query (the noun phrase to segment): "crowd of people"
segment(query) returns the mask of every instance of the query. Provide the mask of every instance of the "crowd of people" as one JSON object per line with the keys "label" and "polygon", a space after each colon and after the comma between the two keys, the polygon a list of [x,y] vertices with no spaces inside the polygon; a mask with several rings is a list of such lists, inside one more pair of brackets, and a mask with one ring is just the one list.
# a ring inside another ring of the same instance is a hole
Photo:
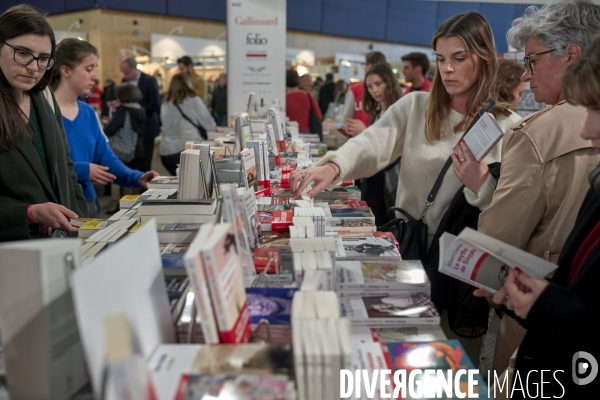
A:
{"label": "crowd of people", "polygon": [[[393,204],[426,224],[428,253],[421,258],[432,281],[432,299],[442,313],[445,332],[460,336],[467,347],[495,348],[486,368],[514,377],[535,370],[569,370],[574,353],[583,351],[600,356],[597,338],[600,327],[595,298],[596,268],[600,263],[600,39],[600,7],[589,0],[565,0],[527,9],[526,14],[514,20],[507,35],[510,46],[525,52],[524,63],[497,59],[492,30],[484,17],[473,11],[451,17],[440,25],[431,40],[437,64],[432,80],[428,79],[429,59],[419,52],[402,57],[403,73],[410,87],[403,92],[383,53],[368,53],[365,62],[365,79],[350,86],[328,74],[323,81],[288,69],[286,77],[288,118],[298,122],[301,132],[314,132],[314,121],[320,122],[331,104],[339,105],[345,121],[340,131],[350,138],[340,149],[328,153],[315,168],[291,173],[290,184],[297,198],[311,184],[310,197],[347,179],[360,179],[363,198],[373,210],[378,227],[388,221],[388,208]],[[127,187],[144,187],[157,173],[151,169],[155,138],[161,133],[160,159],[173,175],[186,141],[199,142],[226,119],[226,75],[222,74],[207,106],[205,81],[195,73],[189,56],[178,59],[179,70],[162,100],[155,79],[139,70],[133,57],[121,60],[122,83],[109,82],[100,98],[101,117],[79,97],[89,95],[97,84],[98,50],[88,42],[67,38],[57,45],[53,31],[43,15],[26,5],[16,5],[0,15],[0,226],[0,241],[45,237],[76,232],[68,219],[99,214],[94,186],[114,182]],[[548,280],[539,280],[512,268],[501,290],[494,294],[471,289],[466,292],[437,273],[437,238],[442,230],[457,234],[465,225],[560,266]],[[459,139],[490,97],[496,102],[489,110],[506,136],[480,161]],[[455,307],[458,299],[474,304],[488,304],[502,317],[495,342],[480,339],[486,330],[468,324],[482,316],[468,314],[479,308]],[[569,377],[546,386],[546,396],[582,398],[599,384],[580,385]],[[527,83],[538,102],[549,106],[522,119],[514,112]],[[453,160],[433,203],[426,199],[449,156]]]}

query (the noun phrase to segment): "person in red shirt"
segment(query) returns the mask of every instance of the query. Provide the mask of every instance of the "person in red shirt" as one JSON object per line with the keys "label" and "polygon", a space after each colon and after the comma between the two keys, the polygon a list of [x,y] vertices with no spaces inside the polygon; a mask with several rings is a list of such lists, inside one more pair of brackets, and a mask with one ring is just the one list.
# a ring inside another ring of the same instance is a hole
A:
{"label": "person in red shirt", "polygon": [[318,104],[310,92],[298,89],[300,82],[299,74],[294,70],[290,69],[286,73],[286,85],[287,89],[286,100],[286,114],[290,120],[298,122],[299,126],[299,131],[303,133],[315,133],[310,131],[310,117],[311,109],[317,117],[319,121],[322,121],[323,117]]}
{"label": "person in red shirt", "polygon": [[404,55],[401,59],[403,63],[403,73],[406,81],[413,84],[405,89],[405,95],[413,91],[429,91],[431,87],[431,81],[425,77],[429,67],[429,60],[425,53],[415,52]]}
{"label": "person in red shirt", "polygon": [[[363,110],[362,101],[364,94],[364,82],[362,81],[352,83],[346,93],[344,107],[342,113],[345,121],[345,125],[349,124],[353,124],[353,120],[360,120],[364,126],[369,126],[371,117]],[[378,51],[367,53],[364,66],[365,74],[367,74],[374,64],[387,63],[385,55]],[[344,129],[339,130],[342,134],[347,135]]]}

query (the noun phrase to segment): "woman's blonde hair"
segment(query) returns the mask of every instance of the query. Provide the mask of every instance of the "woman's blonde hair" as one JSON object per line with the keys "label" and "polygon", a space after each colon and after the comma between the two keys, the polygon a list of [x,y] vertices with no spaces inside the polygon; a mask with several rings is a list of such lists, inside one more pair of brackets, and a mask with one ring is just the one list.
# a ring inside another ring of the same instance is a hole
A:
{"label": "woman's blonde hair", "polygon": [[[475,12],[468,12],[454,16],[447,20],[439,27],[432,40],[432,48],[436,49],[437,40],[441,37],[458,37],[463,41],[471,57],[478,57],[481,62],[481,70],[466,106],[466,115],[453,129],[453,133],[464,131],[469,125],[476,114],[490,96],[491,89],[495,79],[498,66],[491,28],[483,16]],[[441,140],[445,122],[449,114],[451,106],[451,96],[446,90],[443,84],[440,69],[436,68],[427,111],[425,134],[427,139],[432,142]],[[499,114],[508,116],[510,112],[507,104],[498,104],[490,110],[496,118]]]}
{"label": "woman's blonde hair", "polygon": [[175,105],[179,105],[188,97],[193,97],[197,96],[197,92],[190,86],[190,80],[188,75],[184,73],[178,73],[173,76],[170,84],[169,89],[164,99],[165,103],[171,102]]}
{"label": "woman's blonde hair", "polygon": [[600,107],[600,35],[597,35],[588,46],[584,54],[576,60],[567,68],[563,77],[562,89],[564,98],[571,104],[592,108],[596,108]]}

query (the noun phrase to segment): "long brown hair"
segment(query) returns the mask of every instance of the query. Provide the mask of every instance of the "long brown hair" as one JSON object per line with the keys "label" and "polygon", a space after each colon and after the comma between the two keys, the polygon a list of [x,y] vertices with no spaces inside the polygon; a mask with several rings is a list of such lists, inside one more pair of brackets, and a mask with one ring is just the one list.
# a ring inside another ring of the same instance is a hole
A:
{"label": "long brown hair", "polygon": [[170,84],[169,89],[164,99],[164,103],[171,102],[175,105],[179,105],[188,97],[193,97],[197,96],[197,92],[192,88],[190,86],[190,81],[188,75],[184,73],[178,73],[173,76]]}
{"label": "long brown hair", "polygon": [[[8,151],[15,148],[18,142],[23,138],[29,138],[32,142],[36,136],[27,128],[27,124],[23,118],[23,113],[20,108],[12,87],[0,69],[0,152]],[[54,33],[44,16],[28,5],[17,5],[4,12],[0,17],[0,40],[6,41],[19,36],[29,34],[34,34],[49,37],[51,44],[51,57],[54,58],[56,45]],[[46,71],[36,86],[32,87],[31,92],[43,91],[50,82],[52,70]],[[5,45],[1,42],[0,49]]]}
{"label": "long brown hair", "polygon": [[64,65],[71,70],[74,70],[88,55],[93,54],[98,56],[98,52],[95,46],[88,42],[87,41],[74,38],[65,38],[57,45],[56,52],[56,61],[53,68],[52,79],[52,88],[56,89],[62,77],[61,69]]}
{"label": "long brown hair", "polygon": [[371,75],[378,75],[386,85],[383,102],[387,108],[389,107],[397,101],[401,97],[400,90],[397,80],[389,64],[385,63],[375,64],[366,74],[363,85],[364,89],[362,101],[363,109],[366,113],[372,116],[379,110],[379,105],[371,95],[368,90],[366,80],[367,77]]}
{"label": "long brown hair", "polygon": [[524,65],[513,60],[507,59],[500,59],[498,62],[498,73],[492,90],[494,97],[494,101],[511,103],[514,99],[514,92],[521,84],[521,77],[525,70]]}
{"label": "long brown hair", "polygon": [[[475,12],[468,12],[454,16],[447,20],[439,27],[432,40],[432,46],[434,50],[439,37],[458,37],[463,41],[471,57],[478,57],[482,64],[480,73],[467,104],[465,117],[453,128],[453,133],[464,131],[468,126],[476,114],[490,96],[491,89],[495,79],[498,67],[492,32],[490,26],[483,16]],[[445,122],[450,112],[452,98],[445,89],[439,68],[437,68],[435,73],[427,110],[425,134],[427,139],[432,142],[441,140]],[[492,108],[491,112],[496,117],[501,114],[508,116],[510,112],[507,104],[499,104]]]}

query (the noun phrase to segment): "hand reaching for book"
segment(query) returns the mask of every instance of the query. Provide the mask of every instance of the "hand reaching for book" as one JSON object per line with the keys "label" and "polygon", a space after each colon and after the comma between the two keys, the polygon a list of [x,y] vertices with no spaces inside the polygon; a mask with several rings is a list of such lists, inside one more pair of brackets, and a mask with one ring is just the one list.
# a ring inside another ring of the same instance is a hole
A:
{"label": "hand reaching for book", "polygon": [[62,230],[70,232],[77,232],[78,228],[70,224],[69,218],[75,219],[78,218],[77,214],[63,206],[58,204],[47,202],[49,203],[45,203],[32,205],[31,212],[35,223],[42,224],[57,230]]}
{"label": "hand reaching for book", "polygon": [[474,157],[471,151],[468,147],[466,143],[462,142],[456,147],[457,154],[452,154],[454,172],[458,179],[469,189],[477,194],[489,175],[489,169],[486,163],[482,161],[478,162]]}
{"label": "hand reaching for book", "polygon": [[290,175],[290,187],[293,191],[295,199],[299,199],[307,186],[312,182],[314,182],[314,186],[311,190],[307,192],[308,196],[312,198],[330,185],[339,173],[339,167],[335,166],[331,163],[315,168],[310,168],[300,171],[293,171]]}
{"label": "hand reaching for book", "polygon": [[159,176],[159,173],[155,171],[148,171],[141,176],[139,180],[139,185],[144,188],[147,188],[147,184],[153,179],[158,176]]}

